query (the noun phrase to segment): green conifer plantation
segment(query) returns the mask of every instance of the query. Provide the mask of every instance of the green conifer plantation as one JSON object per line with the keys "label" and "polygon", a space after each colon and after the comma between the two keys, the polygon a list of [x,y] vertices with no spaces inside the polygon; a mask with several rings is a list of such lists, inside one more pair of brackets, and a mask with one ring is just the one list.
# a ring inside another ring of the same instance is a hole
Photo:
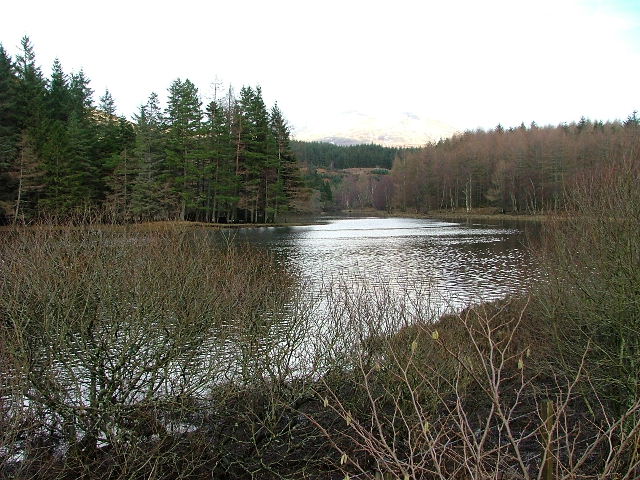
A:
{"label": "green conifer plantation", "polygon": [[67,74],[58,58],[53,62],[51,77],[46,79],[37,63],[33,46],[28,37],[23,37],[19,54],[13,60],[0,44],[0,223],[28,223],[44,218],[62,219],[79,215],[107,215],[117,222],[160,220],[194,220],[212,222],[275,222],[289,207],[300,189],[299,172],[290,147],[289,130],[283,115],[277,106],[268,111],[260,87],[243,87],[237,99],[231,91],[203,106],[198,89],[189,79],[176,79],[169,87],[165,110],[160,107],[160,96],[153,92],[131,121],[117,114],[116,103],[108,89],[94,105],[90,82],[82,72]]}

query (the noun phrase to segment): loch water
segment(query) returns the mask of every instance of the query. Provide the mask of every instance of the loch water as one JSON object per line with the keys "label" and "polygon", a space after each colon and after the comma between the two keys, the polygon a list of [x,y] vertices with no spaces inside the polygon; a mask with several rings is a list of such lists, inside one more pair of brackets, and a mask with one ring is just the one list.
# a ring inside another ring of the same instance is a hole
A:
{"label": "loch water", "polygon": [[369,291],[382,288],[396,295],[421,296],[428,295],[432,308],[437,311],[456,310],[475,303],[493,300],[523,291],[537,278],[538,272],[528,245],[531,238],[536,236],[539,226],[530,222],[478,221],[451,221],[438,219],[357,217],[327,217],[314,224],[302,226],[246,228],[227,235],[227,240],[252,244],[269,249],[308,283],[308,289],[319,291],[329,285],[339,284],[342,288],[356,290],[364,288]]}

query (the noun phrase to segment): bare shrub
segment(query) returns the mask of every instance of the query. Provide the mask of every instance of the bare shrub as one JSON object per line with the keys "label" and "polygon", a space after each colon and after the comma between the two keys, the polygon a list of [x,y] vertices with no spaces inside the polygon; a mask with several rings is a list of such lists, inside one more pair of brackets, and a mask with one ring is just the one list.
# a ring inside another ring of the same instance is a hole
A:
{"label": "bare shrub", "polygon": [[[416,323],[392,337],[383,333],[376,338],[378,353],[374,362],[364,353],[354,355],[351,367],[346,369],[347,382],[325,381],[318,393],[328,413],[318,415],[314,420],[335,448],[334,465],[353,478],[474,479],[542,478],[547,456],[553,469],[553,478],[578,479],[636,478],[640,462],[637,453],[640,426],[625,427],[640,411],[640,401],[636,401],[620,415],[613,415],[602,405],[592,412],[587,408],[583,390],[576,388],[588,379],[585,359],[590,352],[586,351],[574,378],[539,368],[548,352],[536,337],[537,325],[527,314],[528,303],[514,300],[470,309],[436,323]],[[547,418],[545,405],[552,405],[553,416]],[[589,398],[599,399],[597,391],[592,391]],[[341,421],[336,423],[331,414],[338,416]]]}
{"label": "bare shrub", "polygon": [[589,349],[589,355],[585,358],[591,386],[596,389],[601,400],[620,415],[640,398],[640,245],[640,162],[635,152],[628,152],[626,157],[577,180],[568,193],[568,209],[563,218],[551,223],[545,228],[543,258],[547,281],[541,284],[536,295],[537,305],[551,327],[550,337],[556,340],[559,353],[556,363],[561,363],[565,371],[576,372],[584,350]]}
{"label": "bare shrub", "polygon": [[214,244],[203,234],[110,232],[89,227],[33,229],[7,235],[0,254],[0,474],[17,478],[251,478],[554,479],[640,479],[640,435],[638,287],[640,229],[637,162],[627,159],[613,169],[576,183],[572,191],[571,215],[549,226],[542,247],[546,281],[529,296],[476,306],[438,319],[430,307],[429,291],[401,292],[385,284],[352,286],[348,279],[330,279],[321,291],[310,295],[303,283],[264,252]]}
{"label": "bare shrub", "polygon": [[278,469],[281,455],[291,449],[289,430],[296,424],[295,406],[309,396],[307,384],[299,377],[293,382],[306,319],[303,307],[291,314],[295,277],[283,270],[271,255],[250,249],[216,245],[203,234],[110,232],[99,228],[80,226],[72,229],[34,228],[7,235],[0,254],[1,375],[2,467],[17,477],[37,475],[53,478],[74,473],[89,477],[140,478],[211,476],[211,472],[242,475]]}
{"label": "bare shrub", "polygon": [[640,479],[640,301],[640,202],[638,157],[630,150],[625,158],[576,181],[567,194],[568,211],[546,226],[540,253],[545,279],[531,291],[530,300],[515,299],[478,306],[433,322],[419,316],[399,317],[391,330],[368,312],[349,320],[349,331],[357,343],[340,371],[324,378],[317,393],[326,411],[311,418],[335,448],[334,465],[347,477],[359,478],[586,479]]}

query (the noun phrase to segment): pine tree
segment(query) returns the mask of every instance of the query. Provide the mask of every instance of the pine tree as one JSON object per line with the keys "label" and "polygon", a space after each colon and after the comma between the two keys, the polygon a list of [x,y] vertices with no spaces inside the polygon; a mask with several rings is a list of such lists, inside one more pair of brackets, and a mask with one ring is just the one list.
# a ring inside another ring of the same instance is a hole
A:
{"label": "pine tree", "polygon": [[60,63],[55,61],[51,82],[46,93],[46,103],[42,123],[45,134],[41,146],[35,146],[42,159],[42,169],[45,174],[42,183],[43,189],[40,204],[47,212],[58,215],[66,215],[100,206],[105,194],[105,184],[101,159],[97,157],[98,147],[96,125],[91,97],[93,92],[89,87],[89,81],[82,72],[71,75],[69,82],[61,69]]}
{"label": "pine tree", "polygon": [[[10,216],[15,216],[15,211],[19,189],[19,164],[17,157],[19,146],[20,133],[17,122],[18,116],[16,99],[17,89],[17,78],[12,60],[0,43],[0,224],[6,222]],[[18,165],[18,172],[12,171]]]}
{"label": "pine tree", "polygon": [[59,212],[63,210],[69,206],[71,202],[66,186],[66,177],[70,172],[70,167],[67,165],[68,161],[68,141],[66,128],[66,124],[62,122],[51,122],[48,127],[46,140],[39,150],[41,155],[44,160],[42,164],[43,178],[43,188],[42,197],[39,203],[39,207],[45,209],[48,214]]}
{"label": "pine tree", "polygon": [[60,61],[56,59],[52,67],[52,75],[45,92],[43,113],[41,121],[41,129],[44,137],[41,144],[37,147],[42,163],[44,192],[40,207],[44,206],[49,213],[60,213],[71,208],[72,200],[67,188],[68,179],[65,177],[71,174],[71,167],[67,165],[68,161],[68,144],[67,127],[69,120],[69,108],[71,97],[67,77],[64,73]]}
{"label": "pine tree", "polygon": [[132,126],[125,118],[117,116],[115,102],[108,89],[100,99],[99,108],[94,115],[96,124],[96,143],[94,147],[94,153],[99,174],[104,182],[104,192],[98,192],[98,202],[103,202],[109,212],[119,218],[128,220],[130,215],[131,191],[131,184],[137,173],[134,164],[131,160],[131,151],[134,144],[135,135]]}
{"label": "pine tree", "polygon": [[89,86],[90,82],[81,69],[79,72],[71,75],[69,85],[71,97],[70,112],[75,112],[78,116],[83,118],[89,115],[93,108],[93,91]]}
{"label": "pine tree", "polygon": [[290,145],[290,130],[286,121],[283,116],[281,111],[276,103],[272,108],[270,118],[270,126],[275,145],[276,156],[275,158],[276,174],[275,181],[271,187],[271,201],[270,212],[275,223],[278,219],[278,215],[289,209],[294,198],[300,195],[301,183],[298,166],[294,155]]}
{"label": "pine tree", "polygon": [[45,114],[46,83],[39,68],[36,63],[34,49],[29,38],[26,36],[21,39],[21,52],[16,58],[15,68],[17,80],[15,101],[16,109],[16,123],[19,130],[19,147],[13,169],[18,180],[18,195],[16,196],[15,217],[35,214],[38,208],[38,201],[44,189],[43,165],[41,153],[43,145],[47,138],[47,124]]}
{"label": "pine tree", "polygon": [[122,117],[118,117],[114,126],[110,143],[113,149],[109,151],[103,151],[102,156],[106,155],[103,160],[102,169],[107,189],[105,201],[105,208],[119,219],[130,220],[132,215],[131,208],[133,189],[133,184],[139,173],[139,167],[133,155],[135,143],[135,135],[133,127],[129,121]]}
{"label": "pine tree", "polygon": [[163,121],[157,94],[152,93],[146,104],[140,107],[139,112],[135,119],[135,143],[133,157],[136,166],[137,174],[133,180],[131,199],[131,213],[134,220],[160,220],[169,218],[169,212],[176,209],[171,202],[172,197],[165,169],[165,163],[166,154]]}
{"label": "pine tree", "polygon": [[207,189],[206,220],[216,222],[223,220],[228,222],[239,199],[236,193],[238,188],[234,165],[234,152],[231,137],[230,125],[228,125],[228,117],[223,106],[214,100],[206,108],[206,120],[203,126],[203,132],[205,140],[206,169]]}
{"label": "pine tree", "polygon": [[74,210],[81,211],[89,207],[97,206],[103,189],[99,166],[91,154],[95,139],[90,122],[73,112],[72,112],[67,125],[66,133],[68,138],[66,169],[63,182],[68,203],[64,207],[63,212]]}
{"label": "pine tree", "polygon": [[87,208],[108,208],[124,220],[188,218],[212,221],[274,221],[291,201],[296,175],[295,160],[289,146],[289,131],[277,105],[269,115],[260,88],[243,87],[237,101],[230,87],[227,98],[208,104],[204,121],[197,89],[191,81],[178,79],[170,85],[167,109],[162,116],[155,93],[140,110],[135,126],[117,114],[113,98],[108,90],[100,99],[100,107],[94,108],[89,81],[82,71],[66,75],[58,58],[53,62],[51,78],[46,81],[35,61],[34,48],[25,36],[15,65],[0,44],[0,204],[4,217],[29,218],[44,212],[59,215],[68,215]]}
{"label": "pine tree", "polygon": [[25,36],[21,41],[21,52],[16,59],[16,67],[18,82],[16,96],[18,115],[18,124],[21,129],[31,129],[33,134],[39,126],[42,119],[46,89],[46,83],[43,77],[40,69],[36,64],[34,50],[29,38]]}
{"label": "pine tree", "polygon": [[250,87],[243,87],[240,92],[240,97],[238,102],[237,123],[241,128],[238,130],[237,159],[241,181],[240,201],[239,206],[246,212],[244,216],[247,221],[257,223],[260,217],[265,221],[266,207],[269,201],[268,192],[272,166],[270,155],[273,154],[268,114],[259,87],[254,90]]}
{"label": "pine tree", "polygon": [[196,206],[198,189],[197,184],[201,174],[198,170],[199,166],[197,160],[200,154],[197,148],[202,116],[201,105],[195,85],[189,80],[182,81],[178,78],[170,85],[168,104],[166,112],[167,130],[167,160],[170,170],[173,189],[180,200],[179,218],[185,221],[188,209]]}
{"label": "pine tree", "polygon": [[71,101],[71,93],[69,87],[67,76],[65,75],[59,60],[55,59],[52,69],[52,74],[46,96],[45,102],[47,119],[51,121],[60,121],[64,122],[68,121]]}

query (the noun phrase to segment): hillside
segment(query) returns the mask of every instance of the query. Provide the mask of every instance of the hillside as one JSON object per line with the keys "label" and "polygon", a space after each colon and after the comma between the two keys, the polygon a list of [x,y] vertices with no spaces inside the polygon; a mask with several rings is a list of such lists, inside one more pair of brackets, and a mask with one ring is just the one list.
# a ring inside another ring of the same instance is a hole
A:
{"label": "hillside", "polygon": [[373,143],[389,147],[418,147],[445,138],[451,137],[457,130],[452,126],[436,120],[426,118],[411,112],[402,112],[394,114],[374,114],[357,111],[348,111],[339,113],[332,117],[330,126],[321,128],[307,126],[299,127],[295,133],[295,140],[326,142],[338,145],[352,145]]}

